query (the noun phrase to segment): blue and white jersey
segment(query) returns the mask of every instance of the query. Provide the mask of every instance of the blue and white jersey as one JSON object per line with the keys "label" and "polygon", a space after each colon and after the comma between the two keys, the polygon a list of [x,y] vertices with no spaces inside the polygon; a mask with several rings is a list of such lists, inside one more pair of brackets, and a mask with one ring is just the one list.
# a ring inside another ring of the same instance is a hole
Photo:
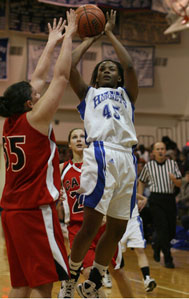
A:
{"label": "blue and white jersey", "polygon": [[86,142],[90,143],[94,141],[102,141],[110,143],[115,145],[115,147],[131,147],[137,144],[137,140],[134,125],[134,106],[129,99],[125,89],[119,86],[117,89],[112,88],[102,87],[97,89],[92,87],[90,87],[88,91],[84,100],[77,107],[80,113],[81,117],[84,121],[84,125],[86,133]]}

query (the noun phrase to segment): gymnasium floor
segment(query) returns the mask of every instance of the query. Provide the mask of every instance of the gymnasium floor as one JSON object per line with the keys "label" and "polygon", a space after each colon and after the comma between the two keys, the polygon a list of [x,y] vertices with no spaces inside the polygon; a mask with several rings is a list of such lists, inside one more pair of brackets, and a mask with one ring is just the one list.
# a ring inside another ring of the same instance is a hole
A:
{"label": "gymnasium floor", "polygon": [[[137,298],[189,298],[189,251],[174,250],[172,251],[176,268],[174,269],[168,269],[163,266],[163,260],[159,263],[155,262],[152,257],[152,250],[150,245],[147,245],[146,252],[150,263],[151,269],[151,276],[156,279],[158,285],[154,291],[150,293],[145,293],[143,285],[141,273],[137,265],[137,259],[135,253],[131,249],[127,249],[127,251],[124,255],[125,261],[125,268],[130,279],[134,295]],[[1,223],[0,225],[0,292],[0,298],[7,298],[10,288],[9,271],[6,253],[5,243],[3,237]],[[118,289],[113,279],[113,285],[112,289],[108,289],[104,288],[107,298],[122,298]],[[54,284],[52,296],[56,298],[59,291],[60,281]],[[78,298],[77,293],[74,297]],[[82,280],[82,277],[79,279]]]}

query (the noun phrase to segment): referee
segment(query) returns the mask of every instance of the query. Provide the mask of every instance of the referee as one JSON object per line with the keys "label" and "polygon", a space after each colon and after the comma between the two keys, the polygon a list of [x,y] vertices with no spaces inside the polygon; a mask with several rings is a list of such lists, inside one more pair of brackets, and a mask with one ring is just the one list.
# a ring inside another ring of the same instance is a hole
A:
{"label": "referee", "polygon": [[177,164],[174,160],[166,159],[166,145],[162,142],[158,142],[153,145],[153,151],[154,159],[146,163],[139,177],[138,188],[138,193],[142,195],[147,182],[149,185],[150,191],[149,202],[150,210],[154,224],[155,231],[155,235],[154,242],[152,246],[154,250],[154,260],[158,262],[160,261],[160,251],[163,251],[164,257],[165,267],[170,268],[175,268],[171,254],[170,247],[170,241],[174,238],[176,231],[176,204],[174,192],[174,186],[181,187],[181,174]]}

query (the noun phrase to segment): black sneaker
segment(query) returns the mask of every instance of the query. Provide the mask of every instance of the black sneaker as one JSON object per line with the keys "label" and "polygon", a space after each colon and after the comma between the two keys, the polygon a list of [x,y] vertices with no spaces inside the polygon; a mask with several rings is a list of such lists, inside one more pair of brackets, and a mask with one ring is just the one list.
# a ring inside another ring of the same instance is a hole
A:
{"label": "black sneaker", "polygon": [[76,285],[80,275],[80,271],[81,267],[77,270],[76,271],[70,268],[70,276],[71,276],[69,280],[66,280],[61,282],[61,288],[58,295],[58,298],[74,298],[75,288],[76,290]]}
{"label": "black sneaker", "polygon": [[157,244],[156,246],[155,242],[152,242],[151,246],[152,244],[152,248],[154,252],[153,257],[156,262],[160,262],[160,250],[158,246],[157,248]]}
{"label": "black sneaker", "polygon": [[155,251],[154,249],[154,252],[153,257],[156,262],[160,262],[160,252],[159,251]]}
{"label": "black sneaker", "polygon": [[85,282],[78,284],[76,290],[77,288],[78,295],[82,298],[106,298],[105,294],[101,288],[99,289],[96,288],[96,284],[89,280],[86,280]]}
{"label": "black sneaker", "polygon": [[172,269],[176,267],[175,266],[173,262],[171,261],[169,262],[165,262],[165,267],[168,268]]}

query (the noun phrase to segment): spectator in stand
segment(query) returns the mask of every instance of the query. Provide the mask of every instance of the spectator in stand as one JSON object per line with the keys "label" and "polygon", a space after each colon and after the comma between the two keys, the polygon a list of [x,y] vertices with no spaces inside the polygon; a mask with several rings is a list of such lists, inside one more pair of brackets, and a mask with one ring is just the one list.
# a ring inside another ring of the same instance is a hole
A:
{"label": "spectator in stand", "polygon": [[167,136],[163,136],[161,141],[166,145],[166,150],[173,149],[173,150],[177,149],[177,144]]}
{"label": "spectator in stand", "polygon": [[[186,157],[183,152],[180,152],[179,157],[177,161],[180,171],[182,175],[183,176],[184,176],[187,168],[186,165]],[[189,168],[188,169],[189,171]]]}
{"label": "spectator in stand", "polygon": [[189,216],[189,171],[186,171],[186,173],[184,177],[183,176],[180,189],[180,193],[179,193],[177,198],[178,202],[177,204],[178,212],[178,216],[182,217],[183,216]]}
{"label": "spectator in stand", "polygon": [[146,162],[150,161],[149,160],[149,152],[145,147],[143,144],[140,144],[138,147],[137,153],[139,154],[140,159],[142,159]]}
{"label": "spectator in stand", "polygon": [[183,216],[181,218],[181,223],[185,230],[189,230],[189,216],[187,215]]}
{"label": "spectator in stand", "polygon": [[[169,157],[177,161],[179,158],[180,150],[178,148],[177,143],[172,140],[167,136],[163,136],[162,138],[162,142],[164,142],[166,146],[167,156],[169,153],[171,157]],[[169,151],[170,149],[170,153]]]}
{"label": "spectator in stand", "polygon": [[154,145],[154,143],[150,145],[149,152],[149,161],[154,159],[153,149]]}
{"label": "spectator in stand", "polygon": [[184,167],[183,171],[184,169],[184,175],[186,171],[189,170],[189,142],[185,143],[187,144],[182,148],[182,153],[183,153],[185,157],[185,161],[183,169]]}

